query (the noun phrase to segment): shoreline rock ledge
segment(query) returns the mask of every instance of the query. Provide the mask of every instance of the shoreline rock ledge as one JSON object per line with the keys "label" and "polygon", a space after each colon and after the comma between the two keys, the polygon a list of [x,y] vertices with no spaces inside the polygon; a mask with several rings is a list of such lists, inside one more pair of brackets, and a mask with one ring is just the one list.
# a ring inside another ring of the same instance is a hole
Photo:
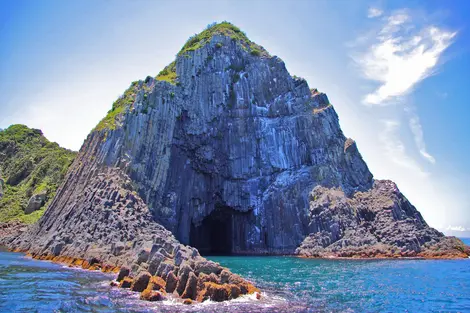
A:
{"label": "shoreline rock ledge", "polygon": [[305,80],[289,74],[283,61],[248,39],[244,33],[230,23],[224,22],[213,25],[188,40],[174,61],[156,76],[132,83],[104,118],[88,136],[51,204],[39,222],[17,236],[3,237],[0,241],[12,249],[28,252],[37,259],[48,259],[94,269],[121,270],[119,284],[142,292],[142,299],[161,299],[167,291],[199,302],[208,298],[219,301],[258,291],[252,284],[217,264],[204,258],[199,254],[295,254],[312,257],[399,256],[466,257],[470,251],[457,239],[447,237],[427,225],[419,213],[391,182],[374,180],[354,141],[343,136],[335,110],[325,94],[310,88]]}

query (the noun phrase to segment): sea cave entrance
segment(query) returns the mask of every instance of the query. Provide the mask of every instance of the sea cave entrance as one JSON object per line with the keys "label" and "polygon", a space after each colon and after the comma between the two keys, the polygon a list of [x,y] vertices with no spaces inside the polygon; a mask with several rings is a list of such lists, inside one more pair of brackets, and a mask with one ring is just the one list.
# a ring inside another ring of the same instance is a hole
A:
{"label": "sea cave entrance", "polygon": [[190,235],[190,245],[198,249],[201,255],[228,255],[232,254],[233,250],[234,236],[233,232],[234,216],[234,212],[231,208],[223,206],[218,207],[198,225],[191,224]]}

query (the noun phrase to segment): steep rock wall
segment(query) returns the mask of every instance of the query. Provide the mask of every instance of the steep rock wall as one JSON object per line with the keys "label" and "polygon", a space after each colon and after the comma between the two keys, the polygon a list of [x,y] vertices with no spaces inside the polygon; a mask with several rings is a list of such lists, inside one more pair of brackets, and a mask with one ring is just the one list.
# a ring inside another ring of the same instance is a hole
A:
{"label": "steep rock wall", "polygon": [[[209,44],[176,60],[178,86],[151,78],[139,83],[135,102],[118,122],[116,130],[103,130],[92,134],[87,141],[100,136],[94,155],[97,159],[96,166],[115,166],[121,168],[132,180],[139,194],[151,210],[156,220],[170,230],[182,243],[191,244],[191,231],[198,233],[203,221],[215,211],[223,210],[237,231],[233,235],[232,252],[292,253],[308,233],[308,193],[317,185],[340,187],[348,193],[371,188],[372,177],[353,142],[347,140],[340,129],[336,113],[324,94],[310,91],[305,80],[292,78],[279,58],[253,56],[228,37],[215,35]],[[85,152],[79,158],[87,167],[89,156]]]}

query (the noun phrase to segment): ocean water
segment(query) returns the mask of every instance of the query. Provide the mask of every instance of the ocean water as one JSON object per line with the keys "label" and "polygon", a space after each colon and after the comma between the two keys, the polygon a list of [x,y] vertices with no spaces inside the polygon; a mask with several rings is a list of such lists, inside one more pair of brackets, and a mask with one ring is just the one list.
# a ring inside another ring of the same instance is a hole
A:
{"label": "ocean water", "polygon": [[317,260],[282,257],[213,256],[209,258],[216,261],[256,283],[264,291],[260,301],[251,296],[247,296],[221,304],[211,302],[189,306],[185,306],[172,299],[159,303],[149,303],[138,300],[138,294],[109,287],[109,283],[113,275],[68,268],[57,264],[25,258],[23,254],[0,251],[0,312],[267,312],[470,312],[470,260]]}

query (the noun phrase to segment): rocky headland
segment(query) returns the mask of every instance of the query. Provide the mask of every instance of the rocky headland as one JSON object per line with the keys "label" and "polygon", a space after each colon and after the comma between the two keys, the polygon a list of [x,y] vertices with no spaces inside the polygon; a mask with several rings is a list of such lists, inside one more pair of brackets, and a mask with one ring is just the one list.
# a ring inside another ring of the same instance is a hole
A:
{"label": "rocky headland", "polygon": [[283,61],[248,39],[244,33],[230,23],[213,24],[188,40],[173,62],[157,75],[133,83],[115,103],[107,115],[88,136],[46,212],[39,221],[20,234],[1,237],[0,242],[17,251],[27,252],[34,258],[52,260],[86,268],[118,272],[119,286],[141,292],[141,298],[155,301],[170,294],[193,301],[213,300],[222,301],[258,291],[252,284],[216,263],[207,260],[199,254],[293,254],[309,257],[467,257],[470,251],[459,239],[447,237],[428,226],[420,214],[391,181],[374,180],[354,141],[344,136],[335,110],[325,94],[310,88],[305,80],[289,74]]}
{"label": "rocky headland", "polygon": [[308,257],[333,258],[343,257],[350,258],[394,258],[407,257],[430,258],[467,258],[470,253],[470,249],[460,240],[454,237],[446,237],[440,232],[428,226],[421,215],[411,203],[406,199],[393,182],[385,180],[375,180],[373,186],[370,190],[356,193],[348,198],[341,189],[330,189],[319,186],[315,187],[309,196],[310,206],[309,224],[311,228],[310,233],[296,250],[296,254]]}

